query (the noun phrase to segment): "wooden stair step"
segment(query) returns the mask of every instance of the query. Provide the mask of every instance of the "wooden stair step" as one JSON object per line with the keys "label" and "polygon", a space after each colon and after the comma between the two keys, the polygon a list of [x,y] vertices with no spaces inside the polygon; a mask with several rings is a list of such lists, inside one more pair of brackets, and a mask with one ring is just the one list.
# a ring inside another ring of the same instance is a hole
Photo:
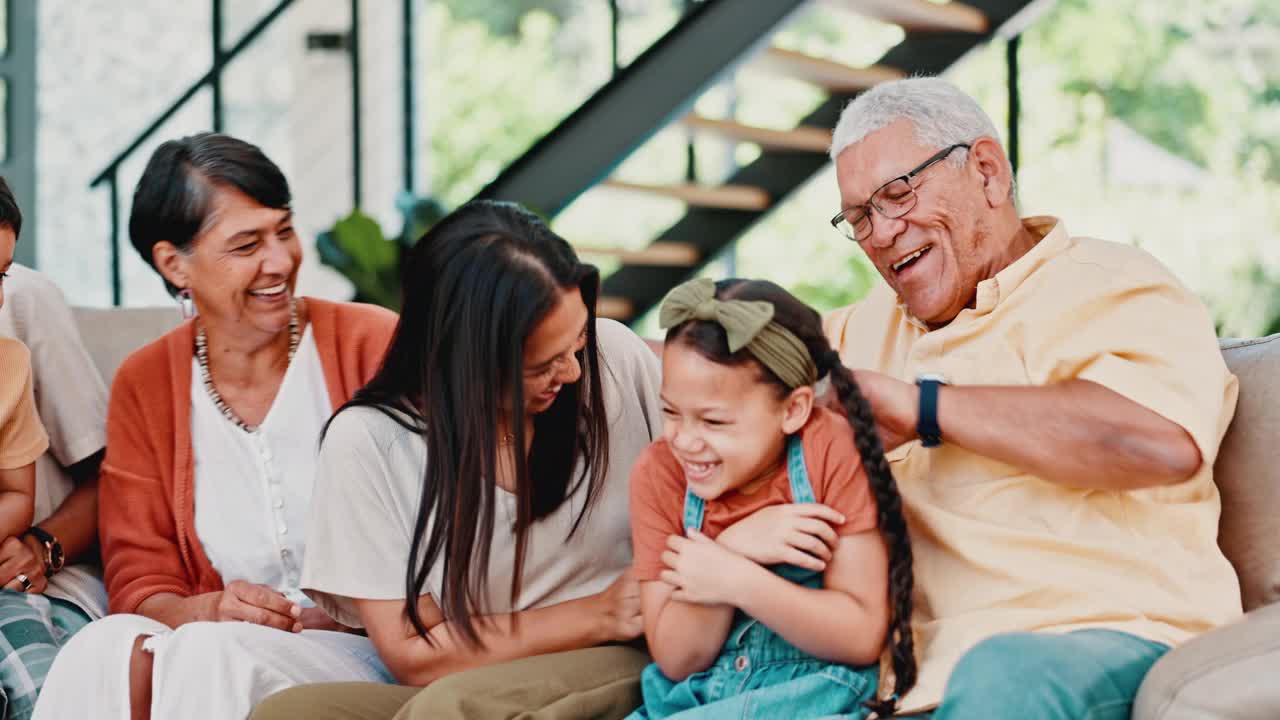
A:
{"label": "wooden stair step", "polygon": [[898,69],[876,65],[865,68],[855,68],[833,61],[778,47],[769,47],[756,58],[753,65],[767,72],[790,77],[824,88],[833,93],[849,93],[866,90],[880,83],[903,78],[906,74]]}
{"label": "wooden stair step", "polygon": [[802,126],[788,130],[777,130],[746,125],[732,121],[708,118],[693,114],[689,114],[680,123],[693,130],[713,134],[735,141],[755,143],[767,149],[823,153],[828,151],[831,141],[831,133],[829,129],[807,126]]}
{"label": "wooden stair step", "polygon": [[651,194],[678,199],[692,206],[721,209],[763,211],[770,207],[771,199],[768,193],[761,188],[743,185],[725,185],[715,186],[684,183],[661,185],[634,183],[616,180],[607,180],[601,185],[613,189]]}
{"label": "wooden stair step", "polygon": [[631,301],[624,298],[606,296],[602,296],[597,299],[596,312],[598,316],[621,321],[626,321],[631,319],[635,312],[634,305]]}
{"label": "wooden stair step", "polygon": [[827,4],[848,9],[880,21],[900,26],[905,32],[932,32],[945,31],[975,33],[986,33],[990,28],[987,16],[976,8],[961,2],[938,3],[927,0],[827,0]]}
{"label": "wooden stair step", "polygon": [[658,266],[691,267],[700,260],[700,253],[696,247],[688,243],[657,241],[639,250],[593,246],[574,245],[575,250],[581,255],[611,257],[625,264],[635,265]]}

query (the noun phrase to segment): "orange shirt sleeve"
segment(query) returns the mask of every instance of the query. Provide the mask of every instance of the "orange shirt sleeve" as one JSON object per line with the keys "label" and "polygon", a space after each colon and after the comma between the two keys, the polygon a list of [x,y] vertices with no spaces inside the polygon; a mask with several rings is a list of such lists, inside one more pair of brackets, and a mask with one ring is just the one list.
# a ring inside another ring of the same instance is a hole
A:
{"label": "orange shirt sleeve", "polygon": [[48,438],[38,416],[34,400],[30,356],[27,347],[14,339],[0,339],[0,469],[16,469],[31,464],[48,449]]}
{"label": "orange shirt sleeve", "polygon": [[166,457],[160,448],[173,439],[160,435],[167,427],[172,434],[172,416],[166,410],[168,396],[163,392],[147,394],[148,379],[163,383],[163,375],[155,371],[156,356],[135,354],[125,361],[116,374],[109,397],[106,452],[99,479],[99,533],[103,562],[103,577],[112,613],[133,613],[145,599],[160,592],[188,596],[195,594],[197,578],[191,576],[183,560],[173,496],[164,479],[171,472],[172,456]]}
{"label": "orange shirt sleeve", "polygon": [[682,472],[663,439],[647,447],[633,467],[630,483],[630,506],[633,548],[633,572],[639,581],[657,581],[665,566],[661,558],[670,535],[683,535],[682,522],[685,484]]}
{"label": "orange shirt sleeve", "polygon": [[846,522],[835,530],[841,536],[857,534],[877,527],[877,507],[855,445],[852,429],[846,420],[839,415],[826,409],[818,409],[815,416],[802,432],[802,440],[807,464],[816,500],[840,512],[845,516]]}

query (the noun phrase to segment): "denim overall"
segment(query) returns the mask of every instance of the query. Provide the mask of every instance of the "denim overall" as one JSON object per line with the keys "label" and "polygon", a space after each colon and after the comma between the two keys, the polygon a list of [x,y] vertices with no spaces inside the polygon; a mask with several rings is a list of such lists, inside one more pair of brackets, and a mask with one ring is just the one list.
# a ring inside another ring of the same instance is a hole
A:
{"label": "denim overall", "polygon": [[[797,648],[764,625],[739,611],[719,658],[707,669],[674,684],[652,663],[642,672],[641,687],[645,704],[626,720],[699,719],[704,718],[754,720],[805,720],[833,715],[852,720],[866,715],[861,703],[873,697],[878,683],[878,666],[857,669],[821,660]],[[788,472],[793,503],[815,503],[799,437],[793,434],[788,441]],[[822,573],[789,565],[772,566],[771,571],[797,584],[818,588],[822,587]],[[702,529],[705,501],[686,490],[684,509],[684,527]]]}

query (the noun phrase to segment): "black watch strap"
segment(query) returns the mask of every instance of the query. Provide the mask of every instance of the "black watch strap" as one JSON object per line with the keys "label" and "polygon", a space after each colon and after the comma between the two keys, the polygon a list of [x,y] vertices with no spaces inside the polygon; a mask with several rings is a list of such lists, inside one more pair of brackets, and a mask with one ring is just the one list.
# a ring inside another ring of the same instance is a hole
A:
{"label": "black watch strap", "polygon": [[42,528],[33,525],[23,534],[35,536],[46,548],[45,564],[46,568],[46,577],[50,577],[63,568],[65,557],[62,547],[56,537]]}
{"label": "black watch strap", "polygon": [[916,380],[919,388],[919,397],[918,418],[916,427],[917,433],[921,440],[922,446],[928,448],[940,446],[942,442],[942,436],[937,417],[939,388],[947,383],[937,378],[923,377]]}

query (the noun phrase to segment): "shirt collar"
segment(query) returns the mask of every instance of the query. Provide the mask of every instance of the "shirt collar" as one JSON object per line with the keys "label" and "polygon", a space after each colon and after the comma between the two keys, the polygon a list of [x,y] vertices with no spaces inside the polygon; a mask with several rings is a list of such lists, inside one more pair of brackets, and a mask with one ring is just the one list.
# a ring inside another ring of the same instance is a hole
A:
{"label": "shirt collar", "polygon": [[[979,283],[976,290],[975,305],[971,312],[981,315],[988,313],[1007,297],[1039,267],[1068,248],[1069,238],[1064,224],[1060,219],[1050,216],[1036,216],[1022,219],[1023,227],[1041,239],[1026,253],[992,277]],[[925,332],[931,331],[927,325],[910,314],[900,296],[897,300],[897,306],[908,323]]]}

